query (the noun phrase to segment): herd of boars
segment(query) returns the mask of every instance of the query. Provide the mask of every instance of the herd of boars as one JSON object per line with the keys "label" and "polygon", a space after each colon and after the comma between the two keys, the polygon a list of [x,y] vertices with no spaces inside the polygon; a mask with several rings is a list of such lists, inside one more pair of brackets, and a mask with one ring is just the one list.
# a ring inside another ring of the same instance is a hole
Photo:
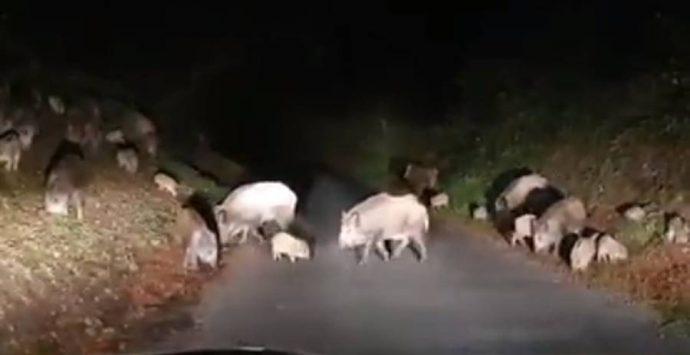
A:
{"label": "herd of boars", "polygon": [[[309,242],[289,232],[291,225],[295,218],[298,197],[292,189],[282,182],[276,181],[260,181],[242,185],[231,191],[226,198],[213,208],[213,213],[218,229],[220,246],[232,243],[244,243],[251,237],[261,242],[269,237],[273,259],[278,260],[284,257],[293,262],[299,259],[311,259],[312,255]],[[426,208],[413,193],[394,195],[386,192],[382,192],[369,197],[342,213],[338,244],[342,250],[361,249],[359,264],[365,264],[373,247],[385,261],[399,257],[408,246],[414,246],[419,256],[420,263],[427,258],[426,238],[429,228],[429,216]],[[207,253],[196,245],[190,244],[188,248],[188,255]],[[388,241],[397,244],[390,256],[384,243]],[[199,221],[199,230],[206,227]]]}
{"label": "herd of boars", "polygon": [[[493,203],[493,220],[499,230],[506,234],[510,244],[530,247],[535,253],[557,255],[565,259],[573,270],[586,270],[593,261],[604,263],[621,261],[628,258],[627,248],[610,234],[595,230],[587,225],[588,213],[585,205],[581,199],[575,196],[568,196],[552,184],[542,175],[535,173],[529,173],[513,179],[497,197]],[[475,218],[488,218],[483,207],[477,207],[472,213]]]}

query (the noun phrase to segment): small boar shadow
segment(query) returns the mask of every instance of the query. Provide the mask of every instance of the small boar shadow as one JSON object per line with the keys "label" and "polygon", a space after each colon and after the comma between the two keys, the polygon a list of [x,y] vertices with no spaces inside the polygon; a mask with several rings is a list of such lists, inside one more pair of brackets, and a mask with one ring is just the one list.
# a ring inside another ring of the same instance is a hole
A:
{"label": "small boar shadow", "polygon": [[487,201],[487,209],[490,215],[494,216],[495,210],[494,201],[513,181],[520,177],[533,173],[533,170],[526,167],[517,168],[508,170],[501,173],[494,179],[489,187],[484,193],[485,201]]}

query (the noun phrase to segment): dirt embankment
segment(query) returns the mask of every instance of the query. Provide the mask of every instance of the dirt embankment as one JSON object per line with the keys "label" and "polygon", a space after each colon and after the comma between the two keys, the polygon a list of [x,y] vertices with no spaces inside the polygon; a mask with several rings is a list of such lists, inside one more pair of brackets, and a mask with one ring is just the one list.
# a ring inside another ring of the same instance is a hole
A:
{"label": "dirt embankment", "polygon": [[173,330],[180,326],[189,326],[192,321],[185,313],[171,311],[168,306],[194,301],[202,282],[211,274],[187,274],[181,269],[182,247],[174,243],[171,233],[180,204],[175,198],[157,189],[152,178],[156,163],[145,164],[138,174],[129,174],[116,167],[113,148],[105,146],[99,157],[89,160],[90,181],[86,190],[84,220],[78,221],[74,213],[68,216],[49,215],[44,209],[44,169],[59,140],[61,129],[45,129],[36,139],[35,144],[22,159],[19,172],[0,172],[0,251],[3,255],[0,266],[0,353],[7,354],[47,354],[108,353],[126,349],[142,340],[150,341],[156,332]]}

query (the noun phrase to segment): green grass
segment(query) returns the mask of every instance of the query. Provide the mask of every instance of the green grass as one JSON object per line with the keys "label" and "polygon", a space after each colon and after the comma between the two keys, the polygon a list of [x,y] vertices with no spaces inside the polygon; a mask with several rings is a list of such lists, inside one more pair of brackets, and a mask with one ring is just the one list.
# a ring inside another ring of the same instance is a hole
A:
{"label": "green grass", "polygon": [[655,306],[661,317],[660,328],[662,333],[669,334],[673,334],[685,337],[690,337],[690,304],[659,304]]}

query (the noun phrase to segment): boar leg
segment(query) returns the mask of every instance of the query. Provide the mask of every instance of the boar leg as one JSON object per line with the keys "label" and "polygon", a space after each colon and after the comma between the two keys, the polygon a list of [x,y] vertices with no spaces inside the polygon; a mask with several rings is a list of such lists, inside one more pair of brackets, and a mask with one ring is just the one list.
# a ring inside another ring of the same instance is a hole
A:
{"label": "boar leg", "polygon": [[83,218],[83,199],[80,192],[74,192],[71,197],[72,200],[76,210],[78,220],[82,220]]}
{"label": "boar leg", "polygon": [[192,271],[196,271],[198,268],[198,263],[195,251],[193,246],[190,245],[187,249],[185,254],[184,265],[184,269]]}
{"label": "boar leg", "polygon": [[393,252],[393,258],[397,258],[400,257],[401,254],[404,249],[407,248],[410,242],[410,240],[409,238],[405,238],[401,240],[401,241],[396,247]]}
{"label": "boar leg", "polygon": [[17,171],[18,170],[18,166],[20,161],[20,155],[21,154],[17,153],[12,161],[13,161],[13,165],[12,169],[13,171]]}
{"label": "boar leg", "polygon": [[427,258],[427,251],[424,239],[420,236],[415,236],[411,238],[414,243],[417,250],[419,254],[419,261],[422,262],[426,260]]}
{"label": "boar leg", "polygon": [[388,261],[390,258],[387,250],[385,245],[385,241],[384,239],[380,239],[380,240],[376,242],[376,248],[379,254],[380,254],[384,261]]}
{"label": "boar leg", "polygon": [[360,266],[362,264],[365,264],[367,260],[370,253],[370,251],[372,247],[373,241],[372,242],[371,240],[366,242],[362,250],[362,253],[359,262]]}
{"label": "boar leg", "polygon": [[194,271],[198,269],[197,250],[198,246],[198,242],[199,236],[194,232],[189,240],[187,247],[185,251],[185,255],[184,259],[183,264],[184,269]]}

